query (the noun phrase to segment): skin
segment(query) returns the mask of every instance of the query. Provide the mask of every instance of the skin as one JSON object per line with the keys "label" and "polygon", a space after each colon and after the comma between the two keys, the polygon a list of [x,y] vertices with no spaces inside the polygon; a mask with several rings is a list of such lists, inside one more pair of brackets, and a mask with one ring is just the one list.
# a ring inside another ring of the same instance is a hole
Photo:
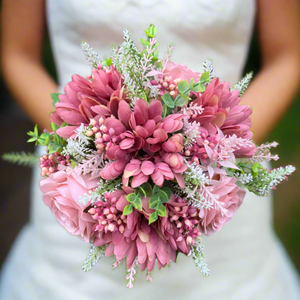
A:
{"label": "skin", "polygon": [[[257,19],[262,59],[262,68],[243,96],[242,103],[249,105],[253,108],[252,121],[252,129],[255,133],[254,140],[257,144],[263,142],[270,132],[285,113],[294,98],[299,86],[300,78],[300,45],[299,4],[298,0],[257,0]],[[45,27],[45,2],[40,0],[2,0],[2,58],[3,72],[7,85],[13,96],[28,116],[41,128],[46,128],[50,131],[49,122],[49,115],[53,110],[50,94],[57,91],[57,86],[43,67],[41,58],[43,42],[43,34]]]}

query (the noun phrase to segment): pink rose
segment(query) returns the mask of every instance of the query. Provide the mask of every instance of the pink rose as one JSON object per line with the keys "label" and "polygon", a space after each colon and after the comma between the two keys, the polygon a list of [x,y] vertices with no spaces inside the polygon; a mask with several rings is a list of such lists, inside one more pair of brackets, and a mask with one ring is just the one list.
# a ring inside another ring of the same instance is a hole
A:
{"label": "pink rose", "polygon": [[90,175],[79,176],[73,172],[71,175],[63,171],[58,171],[60,172],[53,173],[48,177],[41,180],[40,185],[41,190],[44,194],[43,199],[44,203],[50,208],[53,214],[61,226],[63,226],[70,234],[78,236],[88,243],[90,241],[93,234],[92,226],[96,223],[89,214],[84,212],[85,206],[79,203],[79,198],[97,186],[98,179],[96,178],[89,181]]}
{"label": "pink rose", "polygon": [[169,61],[164,71],[164,75],[172,78],[172,80],[179,78],[182,80],[187,80],[189,83],[192,77],[194,80],[194,82],[199,82],[200,78],[200,73],[195,72],[190,69],[186,66],[181,64],[177,64],[171,61]]}
{"label": "pink rose", "polygon": [[202,232],[208,235],[210,235],[217,231],[220,231],[225,224],[230,220],[240,206],[247,192],[236,185],[236,178],[232,177],[228,177],[224,175],[220,175],[219,183],[215,182],[214,188],[211,193],[219,196],[218,202],[219,201],[223,208],[227,210],[227,214],[223,216],[219,209],[201,209],[199,215],[200,219],[202,219],[199,224]]}

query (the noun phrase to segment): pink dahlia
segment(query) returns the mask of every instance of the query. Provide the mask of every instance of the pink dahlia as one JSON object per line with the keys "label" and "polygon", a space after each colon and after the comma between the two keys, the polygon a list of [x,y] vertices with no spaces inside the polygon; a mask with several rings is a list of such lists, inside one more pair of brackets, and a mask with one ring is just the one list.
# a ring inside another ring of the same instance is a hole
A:
{"label": "pink dahlia", "polygon": [[71,175],[63,171],[59,171],[51,174],[40,182],[41,191],[43,192],[43,201],[51,210],[53,214],[61,226],[63,226],[70,234],[78,236],[88,243],[93,236],[93,227],[95,222],[89,214],[84,212],[86,207],[79,203],[79,199],[80,197],[97,187],[99,177],[91,180],[89,175],[83,175],[79,176],[73,172]]}
{"label": "pink dahlia", "polygon": [[224,175],[219,175],[220,177],[218,181],[212,180],[214,187],[213,191],[211,193],[218,196],[218,202],[222,207],[222,211],[217,207],[209,209],[202,208],[199,213],[200,223],[199,223],[201,231],[206,234],[210,235],[217,231],[220,231],[225,224],[230,220],[240,206],[246,194],[246,191],[236,185],[236,177],[228,177]]}
{"label": "pink dahlia", "polygon": [[92,71],[92,80],[88,80],[78,75],[72,75],[72,81],[67,84],[64,89],[65,94],[59,96],[60,102],[56,103],[56,111],[51,114],[51,121],[60,126],[64,122],[71,125],[60,129],[56,132],[63,137],[70,137],[76,128],[82,123],[88,125],[92,118],[97,120],[102,116],[110,116],[111,112],[108,106],[111,96],[114,98],[125,97],[124,93],[121,91],[122,87],[122,80],[121,75],[113,65],[110,70],[104,70],[100,69]]}
{"label": "pink dahlia", "polygon": [[[136,187],[147,181],[150,175],[156,184],[162,186],[164,180],[173,180],[175,176],[182,187],[184,185],[181,173],[187,169],[179,153],[183,148],[183,140],[181,134],[175,134],[169,138],[168,134],[180,130],[183,126],[182,118],[187,117],[182,114],[173,114],[162,120],[162,105],[160,101],[154,99],[149,105],[145,100],[141,99],[136,101],[134,112],[131,112],[129,105],[123,100],[117,103],[116,116],[105,118],[102,128],[107,133],[103,133],[103,137],[99,142],[104,143],[103,139],[110,140],[106,147],[106,157],[113,161],[104,167],[99,175],[103,178],[107,180],[116,178],[124,172],[123,177],[123,184],[128,186],[129,178],[133,175],[132,187]],[[146,153],[141,158],[136,155],[141,148]],[[168,152],[173,153],[172,159],[163,155]]]}
{"label": "pink dahlia", "polygon": [[240,99],[238,90],[231,91],[229,90],[230,86],[228,82],[219,82],[219,78],[214,78],[208,86],[203,94],[197,92],[197,98],[191,104],[201,106],[205,110],[200,114],[193,114],[190,119],[190,121],[197,121],[211,134],[217,133],[215,126],[219,127],[225,135],[237,135],[237,137],[247,138],[251,138],[253,134],[250,130],[251,121],[249,116],[250,116],[252,112],[249,106],[245,105],[239,105]]}

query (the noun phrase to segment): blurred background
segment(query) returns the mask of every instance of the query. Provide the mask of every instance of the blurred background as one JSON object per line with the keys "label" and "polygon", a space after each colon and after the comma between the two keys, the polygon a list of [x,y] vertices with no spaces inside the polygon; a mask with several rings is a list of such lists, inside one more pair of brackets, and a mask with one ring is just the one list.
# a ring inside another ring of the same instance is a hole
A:
{"label": "blurred background", "polygon": [[[268,138],[268,141],[276,140],[280,145],[272,151],[280,156],[280,162],[273,162],[273,167],[277,167],[281,165],[292,164],[298,169],[289,179],[289,181],[282,183],[274,193],[274,215],[275,229],[277,233],[287,250],[298,270],[300,273],[300,190],[299,186],[300,180],[300,119],[299,115],[300,111],[300,95],[299,93],[293,104],[286,115],[271,134]],[[25,167],[15,166],[9,164],[1,160],[0,163],[0,238],[1,244],[0,249],[0,267],[6,257],[13,242],[22,227],[29,220],[29,209],[31,170]],[[26,144],[27,138],[26,132],[32,130],[34,125],[30,121],[22,112],[14,102],[4,84],[0,69],[1,92],[0,105],[0,120],[1,132],[0,155],[6,152],[19,151],[34,152],[34,144]],[[256,75],[260,67],[259,51],[256,34],[254,32],[247,62],[244,71],[246,73],[252,70]],[[47,34],[46,35],[44,45],[44,63],[51,75],[56,79],[56,74],[49,41]]]}

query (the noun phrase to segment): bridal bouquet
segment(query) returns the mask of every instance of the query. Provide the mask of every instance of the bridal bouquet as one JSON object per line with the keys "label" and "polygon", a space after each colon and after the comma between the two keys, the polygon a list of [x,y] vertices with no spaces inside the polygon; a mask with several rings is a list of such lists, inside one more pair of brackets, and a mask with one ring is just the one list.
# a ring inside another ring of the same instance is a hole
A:
{"label": "bridal bouquet", "polygon": [[232,88],[225,82],[220,82],[216,76],[211,61],[204,61],[202,73],[194,72],[186,66],[170,61],[173,47],[169,47],[164,59],[158,58],[158,43],[155,37],[158,30],[151,24],[146,31],[146,39],[140,39],[141,46],[137,46],[132,40],[128,31],[124,30],[124,41],[121,46],[112,49],[111,58],[102,61],[87,43],[81,43],[84,53],[92,68],[91,74],[86,78],[73,74],[72,79],[64,88],[64,94],[52,94],[56,111],[51,114],[52,133],[45,131],[39,136],[37,126],[33,132],[29,132],[30,140],[47,147],[47,153],[40,158],[40,165],[43,178],[40,183],[44,203],[48,206],[59,223],[71,234],[91,243],[91,250],[83,265],[83,271],[89,271],[102,256],[114,256],[116,261],[113,268],[126,261],[128,287],[132,288],[137,266],[143,271],[147,269],[147,280],[152,281],[151,273],[156,263],[160,269],[175,261],[179,253],[190,256],[203,275],[209,275],[201,239],[202,234],[210,235],[219,230],[230,220],[241,205],[247,189],[259,196],[264,196],[295,169],[292,165],[272,170],[265,169],[260,162],[279,158],[270,154],[270,148],[276,146],[275,142],[259,146],[255,145],[251,139],[250,122],[251,109],[245,105],[239,105],[243,93],[247,87],[251,78],[250,73]]}

